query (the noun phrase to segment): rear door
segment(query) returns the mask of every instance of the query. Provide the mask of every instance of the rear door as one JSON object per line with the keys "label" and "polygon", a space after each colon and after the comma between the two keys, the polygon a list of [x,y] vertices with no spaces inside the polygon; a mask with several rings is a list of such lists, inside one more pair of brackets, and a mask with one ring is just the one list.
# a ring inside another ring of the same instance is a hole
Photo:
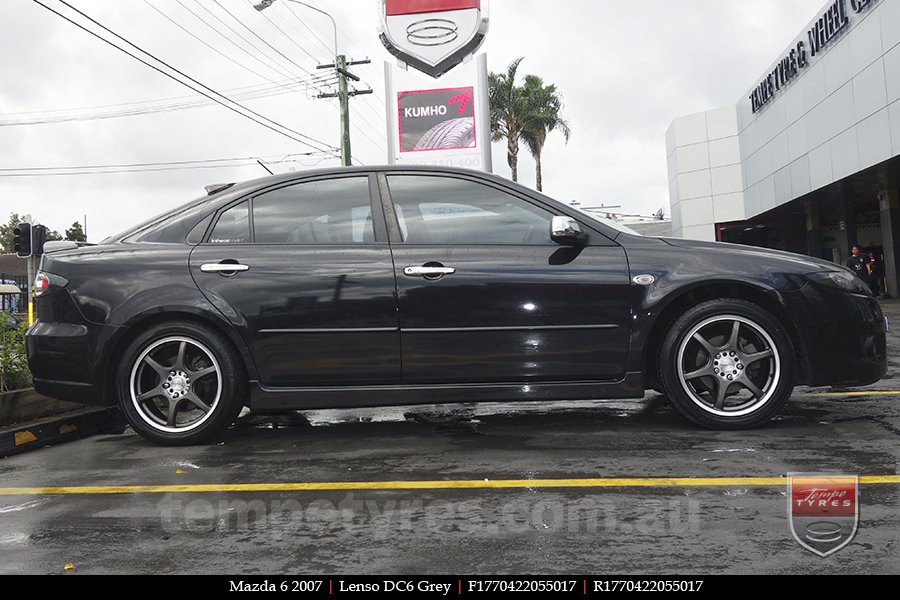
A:
{"label": "rear door", "polygon": [[553,214],[546,206],[506,188],[482,180],[459,175],[409,174],[387,174],[385,192],[393,202],[387,208],[392,238],[399,301],[404,383],[464,383],[580,380],[585,381],[618,380],[624,376],[630,330],[628,266],[623,248],[598,233],[591,234],[587,247],[561,247],[550,240],[550,222]]}
{"label": "rear door", "polygon": [[250,348],[263,385],[280,386],[398,384],[400,375],[400,347],[393,267],[380,203],[372,210],[370,187],[376,180],[364,174],[305,181],[271,189],[222,210],[206,242],[194,249],[190,261],[192,276],[207,298],[236,326]]}

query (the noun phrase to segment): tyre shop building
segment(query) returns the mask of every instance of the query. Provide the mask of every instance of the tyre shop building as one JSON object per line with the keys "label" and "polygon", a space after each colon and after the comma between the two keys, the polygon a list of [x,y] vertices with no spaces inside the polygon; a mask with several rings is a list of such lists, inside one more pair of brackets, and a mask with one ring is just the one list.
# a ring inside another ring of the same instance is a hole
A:
{"label": "tyre shop building", "polygon": [[900,262],[900,0],[830,0],[734,105],[676,118],[666,133],[673,236],[749,244],[822,257],[843,264],[855,243],[882,258],[889,293],[897,297]]}

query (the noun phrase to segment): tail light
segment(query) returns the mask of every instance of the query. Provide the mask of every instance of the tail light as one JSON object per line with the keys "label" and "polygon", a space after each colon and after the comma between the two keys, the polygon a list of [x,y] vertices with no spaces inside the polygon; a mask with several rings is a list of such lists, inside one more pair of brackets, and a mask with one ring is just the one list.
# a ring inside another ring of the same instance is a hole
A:
{"label": "tail light", "polygon": [[46,293],[55,287],[62,288],[68,284],[68,280],[60,276],[48,273],[42,271],[38,271],[34,283],[34,293],[36,297],[39,297]]}

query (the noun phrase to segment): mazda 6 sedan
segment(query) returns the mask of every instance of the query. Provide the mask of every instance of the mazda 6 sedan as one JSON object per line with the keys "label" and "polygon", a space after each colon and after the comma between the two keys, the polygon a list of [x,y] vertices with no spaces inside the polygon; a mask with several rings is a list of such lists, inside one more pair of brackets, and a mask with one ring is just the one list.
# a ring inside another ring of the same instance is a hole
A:
{"label": "mazda 6 sedan", "polygon": [[763,425],[781,410],[796,385],[862,385],[878,381],[886,372],[885,319],[866,285],[843,267],[814,258],[745,246],[639,236],[499,177],[465,170],[405,167],[369,167],[308,171],[209,188],[210,194],[93,246],[49,244],[35,282],[38,320],[27,333],[28,357],[38,392],[65,400],[119,406],[133,428],[147,439],[166,445],[203,443],[227,427],[245,406],[257,413],[330,407],[364,407],[464,402],[642,398],[647,388],[663,392],[682,415],[701,426],[724,430]]}

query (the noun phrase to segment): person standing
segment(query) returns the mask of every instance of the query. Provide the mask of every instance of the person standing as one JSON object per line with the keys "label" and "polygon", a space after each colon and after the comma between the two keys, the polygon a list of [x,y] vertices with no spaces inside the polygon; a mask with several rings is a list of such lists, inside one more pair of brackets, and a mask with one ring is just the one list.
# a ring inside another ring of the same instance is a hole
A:
{"label": "person standing", "polygon": [[851,247],[851,255],[847,261],[846,266],[854,272],[856,276],[868,284],[871,276],[871,264],[868,257],[864,256],[858,244]]}
{"label": "person standing", "polygon": [[873,249],[869,254],[869,268],[870,276],[869,283],[872,293],[879,299],[883,299],[882,282],[883,276],[883,256],[879,256],[877,253],[877,249]]}

